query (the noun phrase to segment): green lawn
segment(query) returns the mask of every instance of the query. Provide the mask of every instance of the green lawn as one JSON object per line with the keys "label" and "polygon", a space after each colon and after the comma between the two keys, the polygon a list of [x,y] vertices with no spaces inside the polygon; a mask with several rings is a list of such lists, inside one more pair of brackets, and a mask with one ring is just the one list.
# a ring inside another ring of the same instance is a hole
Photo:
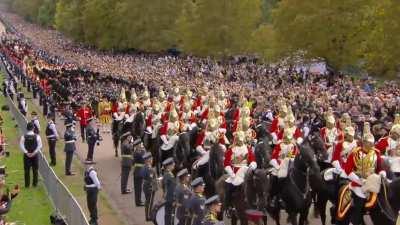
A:
{"label": "green lawn", "polygon": [[[17,184],[21,187],[21,191],[18,196],[14,200],[10,213],[6,216],[8,221],[20,221],[28,225],[43,225],[50,224],[49,216],[53,211],[53,206],[52,206],[42,182],[39,182],[38,187],[26,189],[24,186],[22,153],[20,151],[18,145],[20,134],[19,136],[19,131],[11,114],[7,111],[1,111],[1,115],[4,121],[3,126],[3,132],[6,137],[8,145],[6,148],[10,153],[10,157],[1,159],[0,165],[6,165],[6,170],[8,175],[6,178],[6,184],[11,189]],[[2,94],[0,97],[0,107],[6,104],[5,98]],[[4,78],[1,75],[0,84]]]}

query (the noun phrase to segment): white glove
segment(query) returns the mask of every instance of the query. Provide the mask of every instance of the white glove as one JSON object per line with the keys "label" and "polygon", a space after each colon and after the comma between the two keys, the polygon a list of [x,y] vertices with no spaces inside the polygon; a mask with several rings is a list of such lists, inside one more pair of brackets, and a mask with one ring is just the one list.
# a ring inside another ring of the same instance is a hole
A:
{"label": "white glove", "polygon": [[168,141],[166,135],[161,135],[160,137],[164,144],[168,145]]}
{"label": "white glove", "polygon": [[351,172],[348,176],[349,180],[350,180],[360,185],[363,185],[363,181],[353,172]]}
{"label": "white glove", "polygon": [[198,152],[202,155],[204,155],[206,152],[202,146],[200,145],[196,147],[196,151]]}
{"label": "white glove", "polygon": [[274,167],[275,169],[279,170],[280,166],[277,161],[276,159],[272,159],[270,162],[270,165]]}
{"label": "white glove", "polygon": [[254,170],[257,168],[257,163],[255,162],[251,162],[249,165],[249,169]]}
{"label": "white glove", "polygon": [[299,138],[296,140],[297,144],[301,145],[303,142],[304,141],[303,138]]}
{"label": "white glove", "polygon": [[146,129],[146,131],[150,134],[152,134],[152,129],[149,125]]}
{"label": "white glove", "polygon": [[379,172],[379,174],[382,178],[386,178],[386,174],[387,176],[386,171],[383,170]]}
{"label": "white glove", "polygon": [[235,177],[234,171],[233,170],[231,166],[227,166],[226,165],[225,170],[227,173],[231,178]]}

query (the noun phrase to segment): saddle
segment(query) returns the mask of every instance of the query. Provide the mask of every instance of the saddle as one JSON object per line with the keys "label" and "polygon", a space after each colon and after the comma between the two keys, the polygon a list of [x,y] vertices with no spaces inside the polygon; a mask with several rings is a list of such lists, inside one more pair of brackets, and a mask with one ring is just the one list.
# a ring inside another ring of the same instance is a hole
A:
{"label": "saddle", "polygon": [[[348,212],[351,207],[352,201],[350,186],[350,184],[345,184],[347,185],[342,186],[339,191],[339,195],[337,208],[336,217],[339,221],[342,221],[346,216]],[[365,204],[365,209],[368,210],[372,209],[376,204],[377,202],[377,198],[378,194],[376,193],[370,193],[370,195]]]}

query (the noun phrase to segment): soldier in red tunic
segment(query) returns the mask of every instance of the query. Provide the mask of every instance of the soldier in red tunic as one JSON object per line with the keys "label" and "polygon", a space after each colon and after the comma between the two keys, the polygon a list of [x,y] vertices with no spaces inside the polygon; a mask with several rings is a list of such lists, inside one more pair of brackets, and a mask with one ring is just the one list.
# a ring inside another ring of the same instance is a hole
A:
{"label": "soldier in red tunic", "polygon": [[81,107],[77,112],[77,114],[76,112],[77,118],[80,122],[80,127],[82,142],[85,142],[85,131],[86,127],[88,124],[88,119],[92,117],[92,113],[90,108],[89,108],[85,102],[84,102]]}

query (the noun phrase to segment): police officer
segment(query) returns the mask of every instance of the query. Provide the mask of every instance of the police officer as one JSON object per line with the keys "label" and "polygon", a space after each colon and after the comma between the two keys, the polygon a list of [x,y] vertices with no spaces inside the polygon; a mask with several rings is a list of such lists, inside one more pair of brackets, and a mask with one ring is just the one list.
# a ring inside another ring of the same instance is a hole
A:
{"label": "police officer", "polygon": [[85,163],[89,164],[93,164],[94,163],[93,159],[94,149],[97,142],[99,138],[97,133],[94,127],[94,123],[95,123],[94,117],[91,117],[87,120],[89,124],[88,125],[86,128],[86,138],[88,146],[88,151]]}
{"label": "police officer", "polygon": [[127,186],[132,165],[133,165],[133,138],[130,132],[128,132],[122,135],[121,136],[121,192],[122,194],[126,194],[131,193],[131,190],[127,189]]}
{"label": "police officer", "polygon": [[191,198],[188,204],[191,213],[192,225],[200,225],[204,218],[205,214],[205,202],[206,200],[204,196],[203,196],[205,185],[204,181],[202,177],[199,177],[192,181],[191,185],[194,193]]}
{"label": "police officer", "polygon": [[143,179],[143,189],[145,196],[145,211],[146,221],[151,221],[151,210],[153,206],[154,196],[158,188],[157,181],[157,175],[156,170],[152,167],[153,161],[152,155],[150,152],[146,152],[143,156],[143,161],[144,159],[145,164],[140,171],[140,174]]}
{"label": "police officer", "polygon": [[50,164],[51,166],[55,166],[56,164],[56,152],[55,147],[56,149],[56,143],[59,136],[54,122],[50,116],[48,116],[48,123],[45,131],[49,147],[50,159],[51,160]]}
{"label": "police officer", "polygon": [[174,174],[171,172],[174,170],[175,166],[174,159],[171,157],[166,159],[162,163],[164,168],[163,183],[163,188],[165,200],[165,225],[173,225],[174,223],[174,194],[176,186],[176,182]]}
{"label": "police officer", "polygon": [[[143,202],[141,201],[142,189],[143,179],[141,175],[140,176],[140,171],[144,164],[143,156],[146,152],[146,151],[141,143],[137,148],[134,149],[134,165],[133,178],[135,197],[135,202],[136,206],[144,206]],[[135,145],[142,142],[140,138],[135,141]],[[132,139],[133,141],[133,136]]]}
{"label": "police officer", "polygon": [[181,170],[177,173],[178,180],[179,178],[179,183],[176,188],[175,190],[176,212],[176,216],[178,220],[179,220],[178,225],[185,225],[189,217],[189,213],[187,209],[188,207],[188,203],[191,197],[192,193],[189,187],[190,181],[190,176],[187,169],[186,168]]}
{"label": "police officer", "polygon": [[40,124],[36,111],[32,111],[31,116],[32,116],[32,120],[31,121],[34,125],[34,130],[35,134],[40,134]]}
{"label": "police officer", "polygon": [[98,225],[97,221],[98,217],[97,210],[97,202],[98,192],[101,188],[101,185],[99,180],[97,176],[97,172],[93,166],[89,166],[86,170],[84,175],[85,189],[87,196],[87,204],[89,211],[90,215],[90,219],[89,224],[92,225]]}
{"label": "police officer", "polygon": [[66,130],[64,134],[64,140],[65,142],[64,151],[66,155],[65,164],[65,174],[68,176],[74,175],[71,171],[71,167],[73,155],[76,149],[76,147],[75,143],[77,139],[74,129],[74,127],[73,123],[70,123],[66,124]]}
{"label": "police officer", "polygon": [[222,221],[218,221],[217,217],[221,210],[222,205],[218,195],[214,195],[206,200],[205,203],[206,208],[207,212],[202,224],[205,225],[222,225],[225,223]]}
{"label": "police officer", "polygon": [[20,142],[20,149],[24,154],[23,158],[24,164],[24,169],[25,187],[30,187],[30,170],[32,167],[33,177],[33,186],[36,187],[38,181],[39,153],[42,147],[42,142],[40,136],[34,133],[34,124],[30,122],[27,125],[27,133],[21,137]]}

